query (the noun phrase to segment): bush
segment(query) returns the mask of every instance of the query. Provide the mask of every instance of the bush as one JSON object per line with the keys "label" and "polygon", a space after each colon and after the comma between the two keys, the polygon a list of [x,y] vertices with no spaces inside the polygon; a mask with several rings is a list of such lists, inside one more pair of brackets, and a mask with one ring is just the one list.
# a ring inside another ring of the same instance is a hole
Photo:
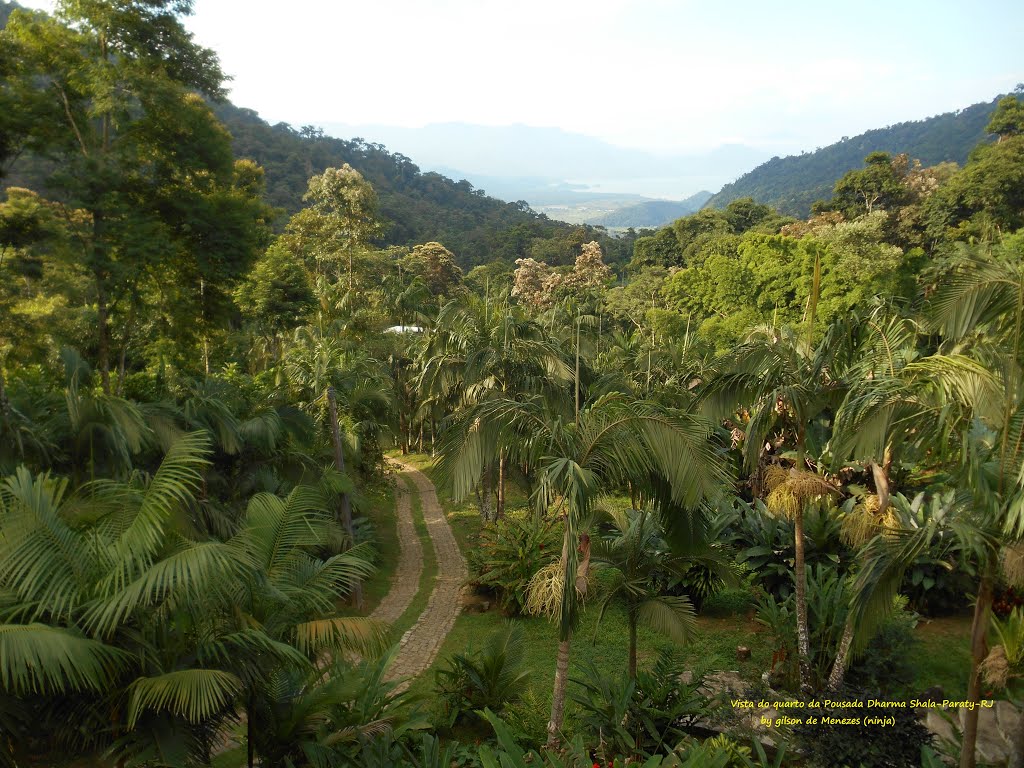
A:
{"label": "bush", "polygon": [[474,584],[494,591],[506,616],[520,616],[524,611],[527,586],[535,573],[560,555],[561,534],[554,520],[538,520],[533,514],[522,517],[506,517],[482,532],[479,547],[470,550],[468,556],[470,573]]}
{"label": "bush", "polygon": [[436,688],[443,704],[449,727],[474,712],[486,708],[501,712],[505,705],[516,700],[522,695],[529,672],[523,668],[525,642],[522,627],[512,623],[507,623],[488,637],[479,653],[469,650],[464,654],[456,654],[449,661],[447,667],[436,671]]}
{"label": "bush", "polygon": [[703,676],[695,674],[689,683],[681,682],[685,665],[669,650],[664,650],[650,669],[638,669],[636,681],[631,681],[625,672],[615,679],[591,663],[583,667],[581,677],[570,679],[578,687],[569,694],[579,706],[578,733],[590,742],[603,745],[597,755],[607,762],[613,755],[649,756],[676,744],[697,721],[711,716],[720,706],[720,702],[710,699],[700,691],[704,683]]}
{"label": "bush", "polygon": [[751,588],[730,588],[721,590],[706,598],[701,613],[710,616],[731,616],[744,615],[757,606],[757,599]]}
{"label": "bush", "polygon": [[[811,683],[815,689],[820,689],[828,678],[843,631],[847,608],[846,578],[837,574],[835,569],[820,566],[807,569],[807,601],[812,678]],[[783,660],[775,670],[778,682],[782,688],[794,691],[799,689],[799,660],[796,645],[796,605],[795,594],[791,592],[785,600],[777,600],[769,594],[759,602],[757,621],[768,628],[776,644],[776,651]]]}
{"label": "bush", "polygon": [[[913,630],[917,622],[916,614],[905,612],[906,599],[898,596],[892,617],[883,624],[864,652],[854,660],[847,674],[847,681],[870,690],[882,690],[887,693],[900,692],[914,680],[913,656],[915,641]],[[833,666],[844,629],[848,608],[847,577],[839,575],[834,569],[819,566],[807,571],[807,595],[812,677],[811,684],[818,691],[824,687]],[[781,667],[776,667],[777,682],[782,688],[795,691],[799,688],[798,656],[796,646],[796,617],[795,594],[783,601],[777,601],[768,595],[759,602],[757,621],[768,628],[783,659]]]}
{"label": "bush", "polygon": [[918,642],[914,634],[918,619],[917,614],[905,610],[906,598],[898,598],[899,602],[894,613],[881,627],[862,654],[854,658],[847,672],[847,680],[851,686],[866,690],[877,690],[890,697],[903,695],[912,687],[915,677],[915,664]]}
{"label": "bush", "polygon": [[936,494],[926,500],[924,494],[919,494],[911,501],[901,494],[893,494],[890,510],[900,528],[914,530],[930,525],[935,527],[937,533],[930,538],[928,546],[918,554],[906,572],[899,593],[907,596],[911,607],[919,613],[930,616],[950,614],[962,610],[967,603],[965,596],[973,591],[976,581],[976,568],[972,558],[959,551],[956,538],[945,522],[955,505],[955,492],[951,491],[943,494]]}
{"label": "bush", "polygon": [[[806,714],[816,713],[820,721],[816,724],[803,723],[793,727],[794,744],[804,752],[809,765],[833,768],[916,768],[921,765],[922,748],[931,744],[933,737],[912,709],[869,710],[865,708],[803,709]],[[864,717],[880,715],[894,718],[895,723],[884,727],[842,724],[821,724],[820,715],[842,719],[858,719],[862,723]],[[852,689],[836,695],[836,701],[864,700],[868,698],[885,698],[884,694],[878,691],[866,692]]]}
{"label": "bush", "polygon": [[[752,504],[737,498],[732,500],[731,505],[720,510],[715,523],[719,540],[726,542],[737,551],[737,561],[749,568],[753,575],[753,583],[778,599],[784,600],[792,594],[793,587],[792,572],[795,562],[794,525],[792,521],[773,516],[758,498]],[[812,505],[805,510],[804,522],[806,563],[809,569],[814,566],[827,566],[845,573],[854,562],[853,555],[840,538],[841,528],[833,509]]]}

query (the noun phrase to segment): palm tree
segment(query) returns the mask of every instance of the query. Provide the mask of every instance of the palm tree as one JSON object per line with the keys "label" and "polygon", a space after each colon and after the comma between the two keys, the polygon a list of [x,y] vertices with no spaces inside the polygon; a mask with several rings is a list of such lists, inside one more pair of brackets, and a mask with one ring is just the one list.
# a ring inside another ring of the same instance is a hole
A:
{"label": "palm tree", "polygon": [[[868,538],[881,527],[896,489],[892,488],[891,471],[895,462],[908,453],[919,463],[947,459],[949,442],[940,436],[953,424],[967,417],[972,404],[1000,397],[995,381],[979,363],[958,352],[925,354],[920,339],[924,332],[918,323],[881,306],[863,320],[864,335],[857,348],[856,362],[847,369],[848,391],[836,414],[830,447],[835,464],[852,459],[866,466],[871,472],[876,494],[846,517]],[[842,684],[856,627],[852,612],[847,620],[836,661],[829,678],[829,688],[838,689]]]}
{"label": "palm tree", "polygon": [[[446,404],[453,409],[468,409],[491,398],[516,400],[535,394],[552,393],[571,379],[572,375],[558,348],[539,325],[508,305],[492,306],[489,301],[451,302],[442,308],[424,353],[419,389],[427,402]],[[491,457],[481,470],[482,504],[485,519],[490,519],[491,470],[497,464],[497,502],[493,517],[498,520],[504,514],[508,455],[507,447],[496,442],[491,448]]]}
{"label": "palm tree", "polygon": [[713,374],[701,393],[707,414],[718,418],[732,416],[740,409],[750,409],[744,442],[744,462],[748,471],[760,475],[767,441],[779,430],[782,444],[793,445],[792,465],[787,477],[777,476],[772,488],[781,502],[790,498],[798,500],[795,506],[786,501],[779,507],[789,509],[795,528],[795,582],[798,642],[802,689],[811,686],[809,635],[807,617],[805,549],[803,526],[803,506],[828,492],[809,468],[807,454],[820,455],[825,443],[827,415],[837,407],[846,391],[842,373],[849,363],[850,325],[841,322],[831,325],[816,345],[811,343],[813,328],[803,337],[788,329],[761,327],[752,332],[746,343],[730,354],[727,361]]}
{"label": "palm tree", "polygon": [[[959,261],[931,300],[927,320],[929,330],[942,334],[942,343],[933,355],[921,360],[919,366],[942,372],[921,386],[918,377],[898,376],[886,381],[888,393],[862,412],[876,446],[886,433],[878,426],[894,406],[902,409],[927,438],[931,449],[952,475],[963,495],[957,531],[979,564],[979,580],[971,636],[971,665],[967,698],[977,703],[981,694],[980,667],[986,656],[995,581],[1005,553],[1024,546],[1024,479],[1019,470],[1024,457],[1024,384],[1021,379],[1024,351],[1024,236],[1015,234],[992,246],[962,246]],[[886,585],[874,593],[862,582],[854,606],[859,617],[884,608],[884,598],[894,590],[893,581],[919,546],[919,535],[898,546],[880,547],[871,564],[876,583]],[[974,768],[978,713],[976,707],[965,714],[961,768]]]}
{"label": "palm tree", "polygon": [[621,598],[625,601],[629,631],[628,673],[631,680],[635,680],[637,665],[637,627],[642,623],[678,642],[684,642],[692,633],[695,626],[694,608],[688,596],[663,593],[663,580],[672,576],[679,577],[695,562],[724,574],[730,572],[718,551],[697,540],[685,556],[674,553],[665,541],[655,509],[648,505],[641,510],[625,510],[615,507],[604,510],[611,524],[611,532],[592,546],[592,565],[612,570],[614,575],[602,599],[598,624],[614,598]]}
{"label": "palm tree", "polygon": [[338,619],[336,603],[370,567],[357,550],[321,558],[314,553],[327,543],[333,519],[315,490],[299,487],[285,500],[267,494],[254,497],[239,533],[229,541],[190,538],[186,520],[209,452],[205,433],[184,435],[169,451],[150,480],[135,475],[129,482],[96,481],[78,495],[68,495],[68,482],[20,470],[0,485],[0,586],[7,596],[0,621],[1,686],[17,706],[53,717],[57,706],[74,728],[59,728],[55,736],[74,750],[96,753],[106,749],[114,760],[184,749],[200,760],[208,756],[226,725],[236,718],[236,701],[248,705],[261,680],[276,670],[309,668],[323,656],[347,647],[379,646],[379,628],[364,619]]}
{"label": "palm tree", "polygon": [[580,528],[600,494],[622,488],[628,483],[645,488],[659,503],[658,510],[669,539],[685,540],[703,525],[703,505],[719,493],[729,477],[712,441],[713,428],[702,418],[613,394],[585,404],[576,417],[553,411],[540,395],[520,399],[496,398],[483,401],[459,415],[445,436],[439,465],[442,477],[451,483],[454,497],[463,498],[476,484],[495,444],[504,446],[510,458],[527,467],[535,479],[532,499],[536,515],[546,515],[553,509],[564,521],[562,556],[557,568],[554,611],[559,617],[559,645],[548,735],[549,743],[556,743],[562,723],[571,639],[579,616],[579,597],[586,592],[586,573],[589,545]]}

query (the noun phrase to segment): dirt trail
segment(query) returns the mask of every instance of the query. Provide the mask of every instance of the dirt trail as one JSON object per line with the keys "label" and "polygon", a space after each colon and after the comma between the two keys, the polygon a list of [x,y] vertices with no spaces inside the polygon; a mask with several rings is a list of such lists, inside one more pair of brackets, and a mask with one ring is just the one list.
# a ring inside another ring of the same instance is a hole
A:
{"label": "dirt trail", "polygon": [[[427,477],[411,465],[392,460],[400,469],[399,482],[410,483],[419,495],[423,517],[435,552],[438,572],[427,606],[416,622],[401,638],[399,653],[388,674],[388,679],[408,678],[403,687],[433,664],[461,609],[460,595],[467,576],[466,564],[439,502],[433,485]],[[410,499],[407,492],[398,496],[396,505],[401,553],[398,567],[391,589],[380,605],[373,613],[373,617],[391,621],[390,613],[402,606],[395,619],[406,609],[415,595],[422,566],[422,552],[412,524]],[[416,558],[415,570],[406,569],[406,541],[416,541],[409,551],[410,560]],[[408,520],[408,531],[403,526],[403,506]],[[400,590],[402,597],[391,601],[392,593]],[[390,612],[388,616],[378,615],[386,609]],[[411,596],[404,598],[411,585]]]}

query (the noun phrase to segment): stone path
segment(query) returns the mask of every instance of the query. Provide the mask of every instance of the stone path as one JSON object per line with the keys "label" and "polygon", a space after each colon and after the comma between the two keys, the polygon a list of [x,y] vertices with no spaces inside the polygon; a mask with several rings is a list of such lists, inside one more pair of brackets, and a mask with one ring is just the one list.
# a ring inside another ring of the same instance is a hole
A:
{"label": "stone path", "polygon": [[[404,690],[414,678],[426,670],[436,658],[461,609],[460,595],[467,577],[466,564],[429,479],[411,465],[392,460],[400,469],[399,482],[409,481],[419,495],[422,514],[435,552],[438,572],[427,606],[416,622],[401,638],[398,656],[388,672],[387,679],[406,678],[400,689]],[[422,563],[422,552],[412,524],[409,498],[406,491],[397,498],[398,533],[401,544],[401,555],[391,590],[374,612],[372,617],[395,621],[377,613],[386,609],[393,611],[403,605],[396,618],[408,607],[417,590]],[[415,541],[417,564],[414,571],[406,563],[406,538]],[[402,509],[408,519],[408,532],[403,528]],[[400,589],[403,596],[392,601],[392,592]],[[405,600],[405,596],[410,584],[412,593]]]}
{"label": "stone path", "polygon": [[412,515],[412,507],[408,484],[403,473],[396,479],[395,492],[396,502],[395,506],[397,537],[399,544],[398,562],[387,593],[369,617],[391,624],[398,620],[409,606],[417,593],[423,565],[423,555],[422,546],[414,525]]}

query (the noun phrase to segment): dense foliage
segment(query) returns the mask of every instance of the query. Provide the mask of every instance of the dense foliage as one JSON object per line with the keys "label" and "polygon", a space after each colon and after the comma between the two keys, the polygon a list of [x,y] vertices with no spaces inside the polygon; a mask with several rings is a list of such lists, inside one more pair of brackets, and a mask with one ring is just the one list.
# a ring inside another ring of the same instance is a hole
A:
{"label": "dense foliage", "polygon": [[[249,765],[575,765],[643,758],[651,765],[755,765],[755,750],[728,736],[705,739],[717,702],[699,675],[682,685],[679,656],[644,658],[638,637],[649,630],[671,647],[699,634],[698,609],[719,588],[741,589],[738,605],[755,609],[774,650],[773,696],[815,695],[854,683],[895,696],[912,681],[915,613],[975,610],[967,697],[991,690],[1016,697],[1024,670],[1024,621],[1010,603],[1024,575],[1024,386],[1024,110],[1016,95],[998,101],[983,130],[996,136],[953,164],[923,165],[906,154],[868,153],[802,221],[746,197],[680,219],[658,231],[616,241],[587,228],[565,228],[429,173],[378,146],[262,124],[253,114],[217,105],[223,82],[214,53],[197,46],[180,23],[190,4],[159,0],[92,3],[63,1],[56,16],[16,11],[0,34],[0,167],[7,175],[0,217],[0,757],[8,765],[208,766],[238,740]],[[550,701],[531,688],[524,637],[517,623],[440,662],[438,712],[417,703],[386,671],[400,650],[383,648],[386,628],[361,616],[361,586],[378,560],[366,500],[383,487],[387,450],[432,452],[447,501],[477,500],[482,532],[470,559],[475,584],[492,592],[506,613],[548,616],[557,645]],[[828,756],[866,755],[878,765],[916,762],[927,738],[909,717],[883,739],[861,743],[829,730]],[[581,664],[580,620],[621,621],[622,675]],[[962,766],[973,766],[978,710],[964,714]],[[498,744],[459,748],[449,737],[480,731]]]}
{"label": "dense foliage", "polygon": [[988,102],[975,104],[960,110],[917,121],[911,121],[873,130],[851,138],[845,137],[835,144],[796,156],[773,158],[725,186],[709,200],[708,206],[721,208],[740,198],[750,197],[790,215],[803,217],[809,213],[813,203],[830,195],[833,185],[846,173],[857,168],[865,156],[873,152],[897,153],[906,152],[926,165],[935,165],[944,162],[964,163],[971,150],[986,137],[986,126],[998,99]]}

